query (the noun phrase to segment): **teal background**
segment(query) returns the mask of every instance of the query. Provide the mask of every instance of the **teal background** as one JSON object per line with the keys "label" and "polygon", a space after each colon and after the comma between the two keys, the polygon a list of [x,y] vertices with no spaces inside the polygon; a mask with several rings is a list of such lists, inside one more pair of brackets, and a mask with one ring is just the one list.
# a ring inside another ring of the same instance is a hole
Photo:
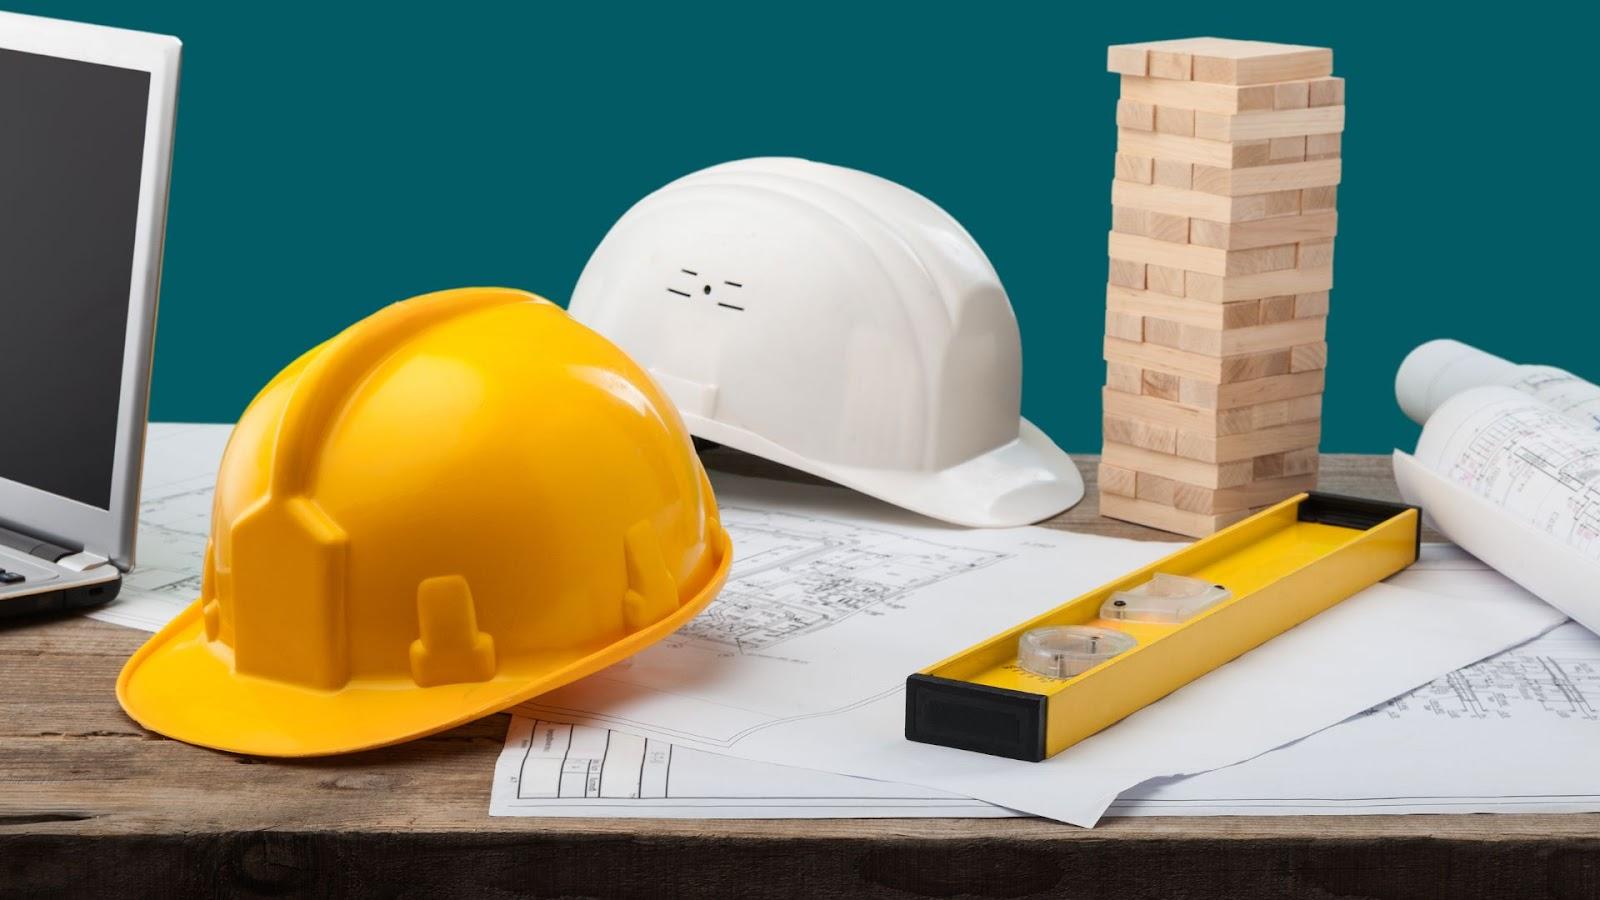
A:
{"label": "teal background", "polygon": [[1393,401],[1392,376],[1405,351],[1429,337],[1454,336],[1519,361],[1557,364],[1594,378],[1595,292],[1592,54],[1587,27],[1553,8],[1334,3],[869,4],[857,3],[757,4],[402,4],[14,2],[15,10],[179,35],[185,48],[152,412],[156,420],[233,421],[260,385],[298,353],[387,302],[447,286],[506,283],[564,302],[592,248],[630,203],[674,177],[717,162],[754,155],[793,154],[867,170],[915,188],[948,209],[984,246],[1012,296],[1025,341],[1025,412],[1070,451],[1098,450],[1103,298],[1117,79],[1103,71],[1106,44],[1206,34],[1333,46],[1336,72],[1348,78],[1348,114],[1323,450],[1381,452],[1416,439]]}

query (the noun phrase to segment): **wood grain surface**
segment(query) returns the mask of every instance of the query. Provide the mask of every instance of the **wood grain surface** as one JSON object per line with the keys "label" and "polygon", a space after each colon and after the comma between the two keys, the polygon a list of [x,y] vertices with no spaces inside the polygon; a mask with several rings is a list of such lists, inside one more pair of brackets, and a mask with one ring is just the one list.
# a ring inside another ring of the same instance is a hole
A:
{"label": "wood grain surface", "polygon": [[[740,820],[517,819],[488,817],[489,781],[508,721],[502,714],[401,746],[330,759],[285,763],[202,750],[146,733],[123,715],[112,694],[116,673],[145,635],[92,620],[71,618],[0,623],[0,897],[81,893],[150,896],[182,894],[423,896],[428,895],[678,897],[1129,897],[1228,898],[1247,896],[1334,898],[1600,896],[1600,815],[1156,818],[1109,819],[1092,830],[1032,819]],[[1327,456],[1323,462],[1322,489],[1373,497],[1395,497],[1387,457]],[[1096,517],[1092,482],[1086,502],[1048,525],[1082,532],[1157,539],[1169,537]],[[750,458],[715,449],[706,458],[719,470],[794,477]],[[1096,460],[1081,456],[1080,467],[1092,480]]]}

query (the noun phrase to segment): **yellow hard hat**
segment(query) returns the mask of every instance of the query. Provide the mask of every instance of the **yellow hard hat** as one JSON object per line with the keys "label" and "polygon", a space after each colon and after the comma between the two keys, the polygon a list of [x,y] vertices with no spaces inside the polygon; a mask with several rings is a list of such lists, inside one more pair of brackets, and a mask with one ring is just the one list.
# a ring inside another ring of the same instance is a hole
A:
{"label": "yellow hard hat", "polygon": [[117,681],[118,698],[129,716],[150,729],[188,742],[231,751],[280,757],[332,754],[402,742],[496,712],[628,657],[678,628],[710,602],[726,578],[733,551],[686,429],[656,385],[620,350],[541,297],[506,289],[461,289],[422,296],[385,308],[301,357],[269,383],[240,418],[221,462],[200,598],[133,655]]}

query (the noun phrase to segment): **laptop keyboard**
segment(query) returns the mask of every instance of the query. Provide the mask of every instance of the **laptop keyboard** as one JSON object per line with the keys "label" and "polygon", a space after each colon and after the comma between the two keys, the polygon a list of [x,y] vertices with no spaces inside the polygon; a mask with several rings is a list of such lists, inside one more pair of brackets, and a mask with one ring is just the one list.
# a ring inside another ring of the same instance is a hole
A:
{"label": "laptop keyboard", "polygon": [[21,573],[0,569],[0,586],[6,586],[18,584],[23,582],[27,579]]}

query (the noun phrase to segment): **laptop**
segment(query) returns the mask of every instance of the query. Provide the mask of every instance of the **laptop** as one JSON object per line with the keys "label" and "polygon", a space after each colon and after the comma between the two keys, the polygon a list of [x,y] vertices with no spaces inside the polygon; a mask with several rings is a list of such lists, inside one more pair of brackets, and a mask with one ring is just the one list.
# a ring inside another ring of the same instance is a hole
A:
{"label": "laptop", "polygon": [[175,38],[0,12],[0,615],[97,605],[115,597],[124,571],[132,568],[181,46]]}

